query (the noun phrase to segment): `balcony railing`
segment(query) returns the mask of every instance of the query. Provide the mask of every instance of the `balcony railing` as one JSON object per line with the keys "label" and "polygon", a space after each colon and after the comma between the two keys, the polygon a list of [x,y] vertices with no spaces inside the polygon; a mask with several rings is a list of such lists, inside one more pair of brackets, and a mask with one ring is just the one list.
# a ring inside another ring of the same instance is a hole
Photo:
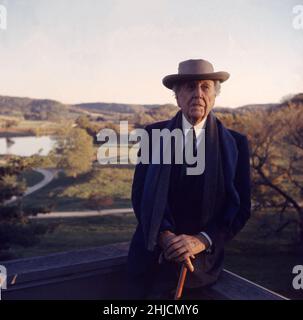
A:
{"label": "balcony railing", "polygon": [[[8,289],[2,291],[2,298],[5,300],[29,300],[36,299],[40,300],[87,299],[97,300],[108,299],[127,299],[126,284],[126,261],[129,243],[119,243],[96,248],[92,248],[48,255],[46,256],[14,260],[0,263],[4,265],[7,269],[8,275],[7,283]],[[195,299],[244,300],[284,300],[286,298],[265,288],[225,270],[224,271],[218,282],[210,289],[204,290],[196,295]]]}

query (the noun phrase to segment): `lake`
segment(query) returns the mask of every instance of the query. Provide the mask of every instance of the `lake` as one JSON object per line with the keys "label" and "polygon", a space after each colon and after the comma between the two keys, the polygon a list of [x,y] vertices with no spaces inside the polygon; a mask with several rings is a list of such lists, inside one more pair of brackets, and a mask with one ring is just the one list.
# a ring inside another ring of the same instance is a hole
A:
{"label": "lake", "polygon": [[49,136],[43,136],[39,137],[33,136],[28,137],[24,137],[4,138],[0,138],[0,154],[2,155],[7,154],[21,156],[30,156],[34,154],[47,155],[52,149],[55,145],[56,141],[55,139]]}

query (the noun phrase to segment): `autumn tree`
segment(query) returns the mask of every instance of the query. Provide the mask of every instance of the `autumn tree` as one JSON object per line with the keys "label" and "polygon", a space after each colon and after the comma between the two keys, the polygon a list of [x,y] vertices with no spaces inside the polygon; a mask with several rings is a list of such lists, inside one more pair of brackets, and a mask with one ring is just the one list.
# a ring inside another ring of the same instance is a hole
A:
{"label": "autumn tree", "polygon": [[85,130],[80,128],[73,128],[67,130],[59,139],[58,143],[57,152],[59,155],[58,167],[65,170],[66,175],[76,177],[80,174],[88,172],[91,168],[92,163],[94,154],[93,141],[91,136],[89,136]]}
{"label": "autumn tree", "polygon": [[257,209],[271,208],[281,213],[286,212],[288,208],[296,212],[296,219],[290,216],[276,229],[279,231],[293,223],[297,225],[298,229],[298,240],[303,243],[303,146],[303,117],[301,108],[293,106],[288,106],[266,113],[255,113],[250,119],[245,121],[245,130],[250,142],[251,152],[253,199],[256,211]]}
{"label": "autumn tree", "polygon": [[25,158],[13,157],[2,163],[0,170],[0,260],[4,260],[12,257],[13,255],[10,250],[13,245],[16,245],[25,247],[33,245],[39,241],[41,235],[42,235],[51,229],[48,226],[36,223],[34,225],[29,218],[29,215],[34,215],[38,213],[44,213],[49,212],[49,208],[27,207],[22,206],[22,196],[26,188],[25,181],[19,178],[23,171],[29,169],[29,164]]}

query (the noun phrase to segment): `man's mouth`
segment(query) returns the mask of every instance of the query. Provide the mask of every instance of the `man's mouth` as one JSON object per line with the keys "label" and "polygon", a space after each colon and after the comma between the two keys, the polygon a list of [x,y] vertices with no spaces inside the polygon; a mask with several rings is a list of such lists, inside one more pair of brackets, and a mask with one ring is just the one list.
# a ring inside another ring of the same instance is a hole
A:
{"label": "man's mouth", "polygon": [[192,104],[192,107],[195,107],[204,108],[204,105],[200,104]]}

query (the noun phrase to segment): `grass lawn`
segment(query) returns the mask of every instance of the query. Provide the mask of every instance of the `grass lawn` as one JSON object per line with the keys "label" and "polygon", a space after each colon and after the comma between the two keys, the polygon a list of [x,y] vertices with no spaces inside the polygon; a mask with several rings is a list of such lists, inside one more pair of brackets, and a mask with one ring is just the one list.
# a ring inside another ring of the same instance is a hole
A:
{"label": "grass lawn", "polygon": [[113,203],[103,207],[106,208],[126,208],[131,207],[130,197],[131,193],[131,189],[134,167],[114,168],[102,166],[94,169],[94,171],[76,178],[67,177],[62,174],[59,175],[59,178],[55,179],[43,188],[23,199],[24,205],[35,206],[41,207],[42,206],[52,207],[54,211],[73,211],[94,210],[98,209],[91,206],[90,197],[96,195],[102,197],[109,196],[113,199]]}
{"label": "grass lawn", "polygon": [[[242,231],[227,245],[225,257],[225,268],[247,279],[257,283],[267,288],[290,298],[303,299],[303,293],[292,288],[292,281],[294,277],[292,270],[295,265],[303,265],[303,247],[295,244],[295,238],[296,230],[294,225],[289,225],[279,234],[270,233],[270,229],[278,225],[279,216],[271,213],[255,214],[249,221]],[[295,214],[290,212],[288,215]]]}
{"label": "grass lawn", "polygon": [[292,287],[292,281],[294,277],[292,270],[295,265],[302,264],[302,251],[290,252],[289,253],[276,251],[267,252],[257,251],[248,253],[238,254],[231,252],[233,248],[231,247],[226,253],[226,257],[225,268],[243,277],[282,295],[292,299],[303,299],[303,295],[302,290],[294,290]]}
{"label": "grass lawn", "polygon": [[100,246],[108,244],[126,241],[130,240],[136,226],[136,220],[133,214],[127,214],[119,216],[110,216],[79,218],[59,218],[35,220],[32,222],[50,225],[54,225],[55,227],[53,231],[48,233],[41,237],[41,241],[37,244],[31,247],[26,248],[15,246],[11,249],[17,259],[18,258],[45,255],[52,253]]}

